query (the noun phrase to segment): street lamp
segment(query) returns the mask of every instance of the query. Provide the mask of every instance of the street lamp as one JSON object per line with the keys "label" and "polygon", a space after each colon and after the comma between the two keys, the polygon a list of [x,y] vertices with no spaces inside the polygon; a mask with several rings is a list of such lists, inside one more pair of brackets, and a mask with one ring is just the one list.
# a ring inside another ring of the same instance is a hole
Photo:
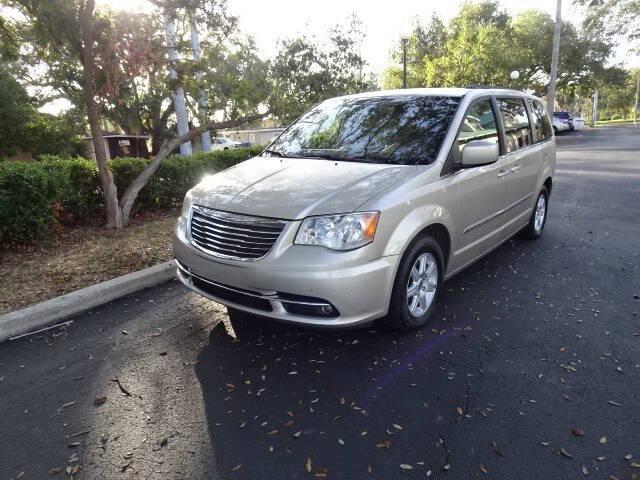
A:
{"label": "street lamp", "polygon": [[400,37],[403,53],[403,88],[406,89],[407,87],[407,48],[410,36],[406,33],[401,33]]}

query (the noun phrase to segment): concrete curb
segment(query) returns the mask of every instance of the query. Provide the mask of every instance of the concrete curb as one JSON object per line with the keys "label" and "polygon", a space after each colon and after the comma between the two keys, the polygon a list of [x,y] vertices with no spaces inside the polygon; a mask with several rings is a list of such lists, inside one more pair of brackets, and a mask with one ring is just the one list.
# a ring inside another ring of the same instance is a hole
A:
{"label": "concrete curb", "polygon": [[172,260],[160,264],[66,294],[38,304],[0,316],[0,342],[13,337],[48,326],[70,317],[129,294],[166,282],[175,276],[175,264]]}

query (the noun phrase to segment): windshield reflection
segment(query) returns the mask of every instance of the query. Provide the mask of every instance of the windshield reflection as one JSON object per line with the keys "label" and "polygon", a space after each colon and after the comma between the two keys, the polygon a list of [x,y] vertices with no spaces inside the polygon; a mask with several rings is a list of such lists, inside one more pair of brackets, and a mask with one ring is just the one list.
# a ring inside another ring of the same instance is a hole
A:
{"label": "windshield reflection", "polygon": [[432,163],[436,157],[460,101],[460,97],[414,95],[395,95],[391,96],[339,98],[328,100],[310,110],[274,141],[264,153],[268,155],[288,157],[320,158],[375,163],[386,163],[410,165]]}

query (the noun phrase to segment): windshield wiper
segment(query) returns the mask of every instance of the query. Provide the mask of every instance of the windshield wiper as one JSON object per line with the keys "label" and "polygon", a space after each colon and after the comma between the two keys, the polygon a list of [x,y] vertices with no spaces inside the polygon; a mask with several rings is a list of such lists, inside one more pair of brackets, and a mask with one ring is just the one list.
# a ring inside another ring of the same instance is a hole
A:
{"label": "windshield wiper", "polygon": [[275,156],[283,158],[288,158],[288,156],[276,150],[270,149],[266,149],[262,152],[265,153],[267,153],[273,156]]}

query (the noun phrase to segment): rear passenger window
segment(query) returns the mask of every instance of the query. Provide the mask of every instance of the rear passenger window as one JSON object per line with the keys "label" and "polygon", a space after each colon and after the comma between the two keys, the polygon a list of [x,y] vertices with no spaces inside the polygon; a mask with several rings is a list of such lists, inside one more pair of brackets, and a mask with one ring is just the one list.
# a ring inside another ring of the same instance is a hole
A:
{"label": "rear passenger window", "polygon": [[507,98],[497,99],[505,130],[505,138],[506,154],[525,147],[531,144],[531,132],[527,113],[523,99]]}
{"label": "rear passenger window", "polygon": [[497,143],[498,137],[496,123],[491,101],[487,99],[479,101],[470,107],[465,117],[457,141],[460,150],[467,143],[473,140],[490,139],[494,139]]}
{"label": "rear passenger window", "polygon": [[542,141],[552,137],[552,127],[545,108],[542,103],[536,100],[531,100],[532,108],[532,122],[536,137],[536,141]]}

